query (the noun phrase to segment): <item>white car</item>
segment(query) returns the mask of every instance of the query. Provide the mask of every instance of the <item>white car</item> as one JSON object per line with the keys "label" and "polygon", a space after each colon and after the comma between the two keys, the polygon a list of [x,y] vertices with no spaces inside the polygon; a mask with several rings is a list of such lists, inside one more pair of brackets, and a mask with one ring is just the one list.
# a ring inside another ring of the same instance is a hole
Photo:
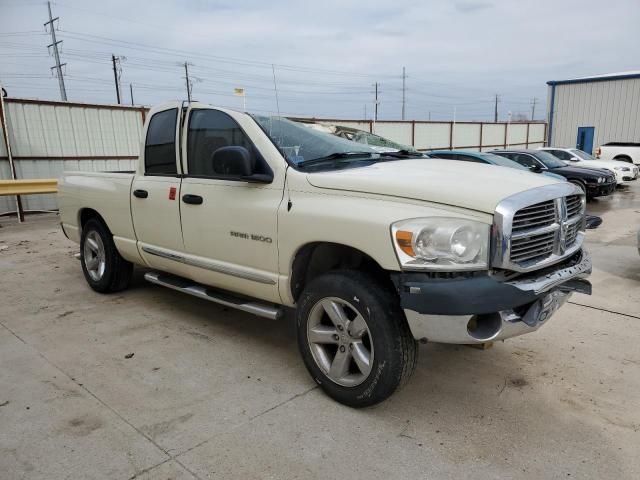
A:
{"label": "white car", "polygon": [[596,149],[596,157],[601,160],[612,160],[621,161],[638,165],[640,165],[640,143],[626,142],[609,142],[604,144],[603,144]]}
{"label": "white car", "polygon": [[618,185],[622,184],[626,181],[633,181],[637,179],[639,174],[639,170],[637,166],[623,161],[607,160],[600,160],[581,150],[574,148],[540,147],[539,150],[545,150],[552,154],[556,157],[572,165],[576,165],[581,167],[606,169],[614,173]]}

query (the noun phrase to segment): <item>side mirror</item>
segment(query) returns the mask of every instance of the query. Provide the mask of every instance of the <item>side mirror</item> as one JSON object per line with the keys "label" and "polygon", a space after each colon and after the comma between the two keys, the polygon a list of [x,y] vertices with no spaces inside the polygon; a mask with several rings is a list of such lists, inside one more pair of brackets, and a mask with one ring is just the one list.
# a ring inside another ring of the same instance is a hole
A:
{"label": "side mirror", "polygon": [[530,171],[531,171],[535,173],[540,173],[542,170],[540,166],[538,165],[532,165],[529,167]]}
{"label": "side mirror", "polygon": [[274,176],[270,173],[256,173],[256,157],[245,148],[240,146],[228,146],[219,148],[212,153],[212,166],[215,173],[221,175],[235,177],[247,182],[254,183],[271,183]]}
{"label": "side mirror", "polygon": [[573,162],[578,162],[581,160],[577,157],[571,157],[569,160]]}
{"label": "side mirror", "polygon": [[255,159],[246,148],[239,146],[229,146],[216,149],[212,155],[212,166],[215,173],[220,175],[240,177],[250,176],[254,172],[255,164]]}

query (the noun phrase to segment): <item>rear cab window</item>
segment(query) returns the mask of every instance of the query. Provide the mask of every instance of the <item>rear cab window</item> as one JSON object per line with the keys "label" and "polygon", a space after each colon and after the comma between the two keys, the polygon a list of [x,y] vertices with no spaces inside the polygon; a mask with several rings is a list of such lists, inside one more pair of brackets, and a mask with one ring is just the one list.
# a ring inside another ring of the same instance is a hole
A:
{"label": "rear cab window", "polygon": [[176,128],[178,109],[174,108],[156,113],[151,117],[145,142],[145,175],[164,175],[177,176],[176,153]]}

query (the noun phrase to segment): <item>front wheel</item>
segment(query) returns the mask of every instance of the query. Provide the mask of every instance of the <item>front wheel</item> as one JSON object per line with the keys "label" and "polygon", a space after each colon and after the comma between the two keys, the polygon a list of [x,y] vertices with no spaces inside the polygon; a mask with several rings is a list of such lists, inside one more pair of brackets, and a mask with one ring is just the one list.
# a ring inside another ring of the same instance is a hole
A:
{"label": "front wheel", "polygon": [[128,287],[132,276],[133,264],[122,258],[117,250],[111,233],[103,223],[96,219],[89,219],[83,227],[80,246],[80,255],[83,272],[87,282],[92,289],[101,293],[108,293],[120,291]]}
{"label": "front wheel", "polygon": [[584,193],[587,200],[591,200],[593,196],[589,196],[587,193],[587,188],[585,183],[579,180],[570,180],[570,182],[582,190],[583,194]]}
{"label": "front wheel", "polygon": [[408,380],[416,366],[418,351],[417,343],[412,336],[397,297],[390,288],[385,288],[371,277],[363,273],[354,271],[338,271],[325,274],[315,279],[306,287],[299,300],[297,312],[297,329],[298,343],[305,365],[314,379],[328,395],[339,402],[352,407],[364,407],[373,405],[386,399]]}

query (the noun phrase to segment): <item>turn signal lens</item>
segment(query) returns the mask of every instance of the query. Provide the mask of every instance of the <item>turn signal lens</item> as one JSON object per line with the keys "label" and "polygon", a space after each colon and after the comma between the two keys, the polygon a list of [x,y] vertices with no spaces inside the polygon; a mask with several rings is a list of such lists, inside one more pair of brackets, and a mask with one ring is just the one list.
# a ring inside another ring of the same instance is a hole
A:
{"label": "turn signal lens", "polygon": [[400,249],[406,254],[412,257],[415,257],[415,253],[412,246],[412,240],[413,234],[412,232],[400,230],[396,232],[396,241]]}

